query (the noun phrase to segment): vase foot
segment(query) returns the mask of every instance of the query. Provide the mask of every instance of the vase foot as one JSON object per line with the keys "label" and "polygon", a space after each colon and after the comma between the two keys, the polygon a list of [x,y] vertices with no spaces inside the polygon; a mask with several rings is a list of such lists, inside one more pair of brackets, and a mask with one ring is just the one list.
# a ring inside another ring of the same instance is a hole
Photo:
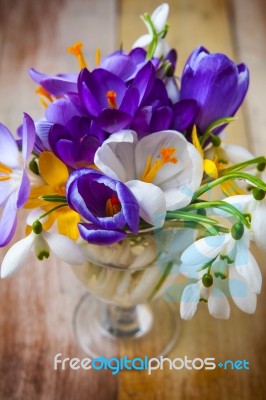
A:
{"label": "vase foot", "polygon": [[178,318],[177,311],[173,310],[172,304],[160,298],[152,302],[129,307],[123,307],[105,303],[90,294],[87,294],[82,297],[75,310],[73,321],[76,339],[80,346],[86,354],[92,358],[95,358],[103,356],[107,358],[116,357],[118,358],[126,356],[131,358],[148,356],[153,357],[163,356],[169,353],[175,344],[179,336],[180,322]]}

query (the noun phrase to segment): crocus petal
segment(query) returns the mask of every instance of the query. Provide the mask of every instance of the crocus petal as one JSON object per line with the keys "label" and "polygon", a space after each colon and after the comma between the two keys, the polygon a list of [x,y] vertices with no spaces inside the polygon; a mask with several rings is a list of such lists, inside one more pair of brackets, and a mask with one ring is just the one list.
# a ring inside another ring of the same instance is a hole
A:
{"label": "crocus petal", "polygon": [[64,208],[58,210],[56,214],[57,214],[57,216],[58,232],[63,235],[66,236],[75,241],[78,239],[79,235],[78,226],[79,221],[80,223],[80,218],[79,214],[72,210],[67,207],[62,207]]}
{"label": "crocus petal", "polygon": [[6,246],[10,241],[14,235],[17,223],[17,217],[16,196],[17,198],[16,193],[13,193],[8,199],[3,210],[0,220],[0,247]]}
{"label": "crocus petal", "polygon": [[140,207],[140,215],[145,221],[154,226],[159,227],[163,225],[165,219],[166,213],[166,206],[164,194],[160,188],[150,183],[143,182],[138,180],[131,180],[126,183],[126,185],[131,191],[134,195]]}
{"label": "crocus petal", "polygon": [[78,265],[82,264],[85,260],[84,255],[79,245],[69,238],[65,236],[59,234],[55,234],[47,232],[43,232],[42,235],[48,244],[53,253],[57,255],[61,259],[66,262],[70,264]]}
{"label": "crocus petal", "polygon": [[106,109],[102,111],[98,117],[98,122],[101,128],[102,129],[111,134],[119,131],[129,126],[130,123],[132,119],[131,115],[125,112],[115,109]]}
{"label": "crocus petal", "polygon": [[83,103],[85,107],[90,115],[95,117],[98,116],[101,110],[100,104],[97,101],[91,91],[83,81],[80,87],[80,95],[83,101]]}
{"label": "crocus petal", "polygon": [[51,152],[45,151],[40,154],[39,161],[39,167],[41,175],[46,182],[52,187],[54,188],[62,186],[66,183],[69,174],[66,165]]}
{"label": "crocus petal", "polygon": [[227,319],[229,318],[230,314],[230,306],[227,298],[223,292],[219,289],[215,287],[214,286],[211,290],[208,300],[208,308],[211,315],[216,318]]}
{"label": "crocus petal", "polygon": [[198,283],[194,283],[196,284],[190,284],[186,286],[182,294],[180,308],[180,312],[181,318],[187,320],[191,319],[194,315],[197,309],[198,304],[200,295],[200,289]]}
{"label": "crocus petal", "polygon": [[172,124],[172,128],[180,132],[183,132],[193,125],[198,111],[198,105],[196,100],[190,99],[185,99],[177,102],[173,107],[174,119]]}
{"label": "crocus petal", "polygon": [[26,161],[32,152],[34,145],[36,134],[35,127],[34,123],[32,119],[28,114],[24,113],[23,126],[22,147],[22,155],[24,163],[26,163]]}
{"label": "crocus petal", "polygon": [[29,197],[30,193],[30,181],[25,171],[23,171],[22,179],[20,187],[18,191],[17,198],[17,208],[20,208],[25,204]]}
{"label": "crocus petal", "polygon": [[10,277],[22,268],[26,262],[30,252],[33,242],[34,238],[34,234],[30,234],[30,235],[14,244],[8,251],[5,256],[2,263],[1,270],[1,278]]}
{"label": "crocus petal", "polygon": [[79,114],[76,108],[70,100],[66,98],[62,98],[55,101],[48,106],[45,112],[45,116],[48,121],[52,123],[56,123],[60,124],[65,125],[69,122],[71,118]]}
{"label": "crocus petal", "polygon": [[29,71],[31,78],[36,82],[42,85],[47,91],[56,96],[63,96],[67,92],[77,92],[77,82],[78,74],[59,74],[54,76],[50,76],[46,74],[40,72],[32,68]]}
{"label": "crocus petal", "polygon": [[249,289],[246,282],[243,277],[239,274],[234,266],[230,266],[229,273],[229,287],[230,293],[234,302],[238,308],[245,312],[249,314],[253,314],[255,312],[257,303],[257,298],[256,294]]}
{"label": "crocus petal", "polygon": [[[134,197],[132,193],[128,188],[128,187],[120,182],[117,182],[116,188],[119,200],[120,198],[121,200],[122,209],[126,222],[133,233],[137,233],[138,232],[139,220],[139,205]],[[124,202],[126,206],[124,208]]]}
{"label": "crocus petal", "polygon": [[126,235],[126,233],[118,230],[109,230],[111,229],[106,230],[94,224],[87,224],[83,223],[85,224],[79,224],[79,230],[82,237],[90,243],[98,245],[110,245],[115,243],[124,239]]}
{"label": "crocus petal", "polygon": [[11,133],[8,129],[7,127],[0,123],[0,163],[1,163],[11,168],[16,168],[19,164],[19,153],[18,148],[16,142]]}
{"label": "crocus petal", "polygon": [[97,167],[104,173],[111,178],[121,180],[123,183],[135,176],[135,168],[134,155],[135,145],[132,144],[136,142],[136,133],[129,130],[125,130],[114,134],[110,136],[97,151],[95,155],[94,162]]}

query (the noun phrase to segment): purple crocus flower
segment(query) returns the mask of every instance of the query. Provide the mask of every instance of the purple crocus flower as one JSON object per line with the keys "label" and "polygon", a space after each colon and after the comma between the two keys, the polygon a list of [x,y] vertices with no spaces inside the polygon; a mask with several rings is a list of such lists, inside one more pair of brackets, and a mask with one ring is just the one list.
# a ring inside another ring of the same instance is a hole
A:
{"label": "purple crocus flower", "polygon": [[128,87],[123,80],[110,72],[103,69],[94,69],[91,73],[85,69],[81,71],[78,81],[78,88],[80,97],[87,112],[90,117],[97,120],[97,123],[100,128],[110,134],[125,128],[129,127],[134,115],[139,107],[143,104],[153,88],[156,72],[151,62],[147,62],[142,69],[138,72],[136,76]]}
{"label": "purple crocus flower", "polygon": [[35,139],[35,128],[34,123],[27,113],[24,116],[22,131],[22,158],[20,155],[18,147],[16,142],[8,128],[1,124],[0,125],[0,205],[3,210],[0,221],[0,246],[4,246],[8,244],[14,235],[17,223],[17,209],[21,208],[24,205],[28,198],[30,193],[30,182],[25,170],[26,166],[26,162],[32,151]]}
{"label": "purple crocus flower", "polygon": [[[135,48],[128,54],[122,50],[113,52],[105,57],[101,62],[99,67],[108,71],[116,75],[125,82],[132,80],[144,65],[148,62],[146,59],[147,52],[142,48]],[[149,61],[151,61],[155,69],[157,69],[160,63],[160,58],[153,58]]]}
{"label": "purple crocus flower", "polygon": [[62,96],[68,92],[77,92],[77,83],[78,75],[77,73],[67,74],[50,75],[39,72],[32,68],[29,71],[30,77],[37,83],[44,87],[49,93],[55,96]]}
{"label": "purple crocus flower", "polygon": [[220,53],[210,53],[203,47],[197,47],[190,56],[185,66],[181,79],[180,100],[193,99],[197,101],[199,109],[194,122],[201,133],[206,129],[209,124],[221,118],[234,115],[242,103],[247,91],[249,83],[249,73],[247,67],[243,64],[237,65],[225,55]]}
{"label": "purple crocus flower", "polygon": [[126,236],[125,229],[134,233],[138,233],[139,217],[139,205],[131,191],[121,182],[108,177],[100,172],[93,169],[85,168],[74,171],[70,176],[66,188],[68,204],[86,220],[90,222],[79,223],[79,230],[82,237],[89,242],[94,244],[107,245],[112,244],[121,240]]}
{"label": "purple crocus flower", "polygon": [[101,145],[106,138],[106,136],[102,130],[98,129],[96,125],[92,123],[88,117],[82,117],[74,116],[71,120],[66,123],[66,125],[54,124],[51,128],[49,134],[49,143],[52,150],[65,164],[75,169],[87,166],[94,163],[94,156],[96,151]]}

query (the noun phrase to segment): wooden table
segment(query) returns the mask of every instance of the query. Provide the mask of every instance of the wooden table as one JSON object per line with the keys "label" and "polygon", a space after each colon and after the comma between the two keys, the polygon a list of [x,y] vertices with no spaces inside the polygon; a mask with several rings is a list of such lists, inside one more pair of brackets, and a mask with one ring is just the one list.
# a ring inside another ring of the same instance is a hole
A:
{"label": "wooden table", "polygon": [[[210,318],[205,307],[201,307],[194,319],[183,323],[181,336],[179,341],[169,357],[214,357],[218,360],[233,359],[247,359],[250,363],[250,370],[180,371],[158,371],[149,377],[146,372],[122,372],[114,376],[107,371],[53,371],[53,356],[59,352],[68,357],[84,357],[74,342],[72,330],[72,312],[84,289],[75,279],[68,266],[54,259],[39,264],[32,258],[24,270],[11,279],[0,282],[0,400],[43,400],[73,399],[126,400],[218,399],[247,400],[251,399],[262,400],[266,398],[265,362],[266,295],[265,284],[259,297],[256,315],[251,316],[243,314],[233,306],[230,320],[225,322]],[[93,66],[95,49],[98,45],[104,54],[113,50],[122,41],[125,49],[129,49],[133,41],[145,30],[137,17],[145,11],[152,11],[158,3],[150,0],[97,0],[18,1],[0,0],[0,94],[0,121],[9,126],[14,132],[20,123],[23,111],[27,111],[36,119],[42,112],[34,93],[35,87],[26,74],[30,65],[45,72],[77,71],[75,60],[65,52],[65,48],[79,39],[84,40],[85,54]],[[266,2],[261,0],[171,0],[169,43],[179,50],[178,73],[192,48],[201,43],[213,52],[220,51],[239,61],[244,61],[249,65],[251,73],[250,90],[242,112],[238,113],[239,119],[228,130],[229,141],[248,145],[255,154],[265,153],[266,103],[266,82],[265,75],[266,53]],[[255,251],[265,278],[265,269],[263,254]],[[15,238],[21,237],[22,223]]]}

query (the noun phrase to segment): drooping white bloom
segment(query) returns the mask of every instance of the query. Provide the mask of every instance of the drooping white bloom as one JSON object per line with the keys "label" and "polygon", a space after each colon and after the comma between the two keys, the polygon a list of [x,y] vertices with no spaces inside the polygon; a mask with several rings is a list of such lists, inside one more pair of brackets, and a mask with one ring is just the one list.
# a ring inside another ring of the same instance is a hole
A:
{"label": "drooping white bloom", "polygon": [[141,47],[145,47],[150,45],[154,38],[154,34],[157,35],[158,39],[157,45],[154,53],[154,57],[158,57],[165,56],[169,50],[169,46],[164,38],[165,30],[167,24],[167,20],[169,11],[169,6],[166,2],[157,7],[154,11],[148,21],[145,16],[142,18],[147,28],[149,33],[141,36],[140,38],[136,40],[132,47],[132,48]]}
{"label": "drooping white bloom", "polygon": [[94,161],[96,166],[105,174],[110,177],[124,182],[133,193],[137,200],[140,206],[140,216],[147,222],[155,226],[161,226],[165,219],[166,211],[171,211],[179,209],[189,204],[194,192],[200,185],[203,173],[203,160],[199,153],[194,146],[187,141],[181,133],[174,131],[162,131],[151,134],[139,140],[138,141],[136,132],[129,130],[124,130],[110,136],[96,152]]}
{"label": "drooping white bloom", "polygon": [[251,222],[252,238],[255,242],[258,247],[266,251],[266,197],[260,200],[256,200],[252,193],[247,195],[238,195],[229,197],[223,200],[231,204],[245,214],[250,214],[251,218]]}
{"label": "drooping white bloom", "polygon": [[190,284],[186,286],[182,294],[181,300],[180,309],[181,318],[186,320],[191,319],[194,315],[197,309],[198,304],[200,300],[207,301],[210,314],[215,318],[228,319],[230,315],[230,306],[226,296],[219,288],[215,287],[215,284],[209,288],[207,288],[203,285],[200,279],[197,283]]}
{"label": "drooping white bloom", "polygon": [[[190,287],[184,290],[181,301],[181,315],[185,318],[191,318],[196,310],[199,298],[202,296],[204,288],[205,296],[205,300],[210,301],[209,308],[211,314],[219,318],[224,318],[228,315],[228,306],[223,294],[217,286],[219,281],[224,284],[228,281],[228,290],[235,304],[243,311],[247,313],[254,313],[256,308],[256,294],[260,293],[262,281],[261,271],[255,259],[249,250],[249,241],[248,232],[245,232],[243,236],[237,240],[232,237],[231,233],[203,238],[194,243],[186,249],[181,258],[182,264],[180,268],[180,272],[189,278],[196,279],[201,279],[204,273],[209,273],[213,278],[213,285],[210,285],[207,292],[201,281],[196,284],[197,286],[187,285]],[[220,299],[213,299],[217,297]],[[224,308],[221,307],[222,303]]]}
{"label": "drooping white bloom", "polygon": [[32,231],[27,237],[17,242],[9,249],[4,258],[1,267],[1,278],[6,278],[11,276],[20,270],[26,263],[31,252],[35,253],[38,259],[48,258],[51,251],[62,260],[70,264],[78,265],[83,263],[85,260],[84,256],[78,244],[73,241],[68,237],[58,234],[47,232],[42,232],[37,234]]}

